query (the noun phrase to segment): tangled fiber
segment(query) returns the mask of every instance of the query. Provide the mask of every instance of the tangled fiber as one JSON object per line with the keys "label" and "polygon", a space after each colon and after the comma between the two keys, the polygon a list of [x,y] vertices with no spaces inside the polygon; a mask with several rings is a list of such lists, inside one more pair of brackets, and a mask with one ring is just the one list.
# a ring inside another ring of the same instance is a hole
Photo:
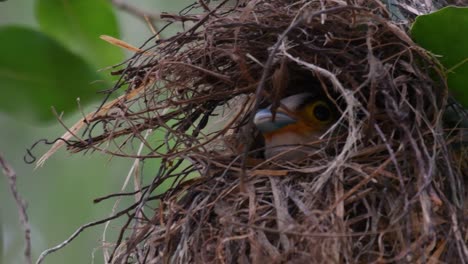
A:
{"label": "tangled fiber", "polygon": [[[381,1],[339,0],[305,1],[257,0],[248,2],[216,1],[207,5],[202,0],[177,15],[163,14],[162,19],[182,23],[187,29],[167,39],[152,39],[115,74],[122,76],[115,89],[127,89],[118,99],[103,104],[100,109],[86,117],[86,137],[76,137],[77,127],[70,128],[67,146],[72,151],[94,150],[147,162],[158,158],[160,164],[151,183],[133,193],[138,201],[123,212],[129,216],[108,259],[112,263],[295,263],[385,263],[400,262],[429,263],[466,263],[468,256],[468,240],[466,196],[467,154],[459,149],[463,132],[455,126],[447,127],[442,118],[449,98],[441,67],[431,54],[412,42],[403,24],[394,22],[393,15]],[[305,91],[319,91],[335,103],[340,112],[340,118],[321,139],[319,151],[299,162],[285,162],[263,159],[263,141],[252,124],[252,113],[269,104],[278,107],[280,98]]]}

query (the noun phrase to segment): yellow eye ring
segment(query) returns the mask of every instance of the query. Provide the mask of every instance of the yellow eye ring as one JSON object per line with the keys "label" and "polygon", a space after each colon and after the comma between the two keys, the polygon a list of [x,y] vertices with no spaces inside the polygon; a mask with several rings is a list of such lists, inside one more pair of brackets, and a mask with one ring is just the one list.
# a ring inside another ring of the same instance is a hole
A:
{"label": "yellow eye ring", "polygon": [[306,112],[309,117],[313,122],[325,124],[326,123],[330,123],[333,119],[333,113],[331,108],[330,107],[326,102],[322,101],[315,101],[307,106],[306,108]]}

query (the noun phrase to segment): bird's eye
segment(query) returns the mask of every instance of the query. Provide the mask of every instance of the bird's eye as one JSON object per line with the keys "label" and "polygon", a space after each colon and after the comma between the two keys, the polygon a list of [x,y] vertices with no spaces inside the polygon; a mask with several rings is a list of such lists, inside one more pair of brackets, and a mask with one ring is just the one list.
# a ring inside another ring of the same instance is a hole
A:
{"label": "bird's eye", "polygon": [[316,118],[320,121],[322,121],[324,122],[329,120],[331,115],[330,110],[327,106],[323,105],[318,105],[313,109],[313,113]]}
{"label": "bird's eye", "polygon": [[327,123],[331,121],[333,117],[332,111],[331,110],[327,103],[323,101],[316,101],[307,107],[309,111],[309,116],[313,119],[321,123]]}

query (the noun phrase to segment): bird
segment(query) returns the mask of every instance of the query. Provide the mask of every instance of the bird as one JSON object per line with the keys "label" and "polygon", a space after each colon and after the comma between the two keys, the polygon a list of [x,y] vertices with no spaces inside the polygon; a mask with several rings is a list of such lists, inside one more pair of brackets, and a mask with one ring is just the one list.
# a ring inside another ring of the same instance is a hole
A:
{"label": "bird", "polygon": [[306,146],[305,144],[316,141],[328,130],[337,118],[337,112],[335,106],[324,96],[317,93],[306,92],[289,96],[280,100],[279,106],[273,114],[271,105],[264,109],[257,111],[254,117],[254,124],[264,137],[265,145],[264,158],[287,161],[293,161],[302,159],[308,156],[308,154],[313,146]]}

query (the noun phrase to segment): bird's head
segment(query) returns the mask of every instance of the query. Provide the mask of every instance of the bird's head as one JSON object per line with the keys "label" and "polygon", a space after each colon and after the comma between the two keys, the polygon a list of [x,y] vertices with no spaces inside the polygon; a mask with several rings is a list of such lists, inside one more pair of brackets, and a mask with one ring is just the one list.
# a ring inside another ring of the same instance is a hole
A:
{"label": "bird's head", "polygon": [[257,112],[254,119],[255,125],[263,135],[265,139],[265,158],[271,158],[281,153],[279,159],[286,160],[293,160],[307,156],[307,148],[298,146],[317,140],[332,124],[336,119],[336,110],[333,104],[325,97],[310,93],[302,93],[287,97],[281,100],[274,117],[270,106]]}

